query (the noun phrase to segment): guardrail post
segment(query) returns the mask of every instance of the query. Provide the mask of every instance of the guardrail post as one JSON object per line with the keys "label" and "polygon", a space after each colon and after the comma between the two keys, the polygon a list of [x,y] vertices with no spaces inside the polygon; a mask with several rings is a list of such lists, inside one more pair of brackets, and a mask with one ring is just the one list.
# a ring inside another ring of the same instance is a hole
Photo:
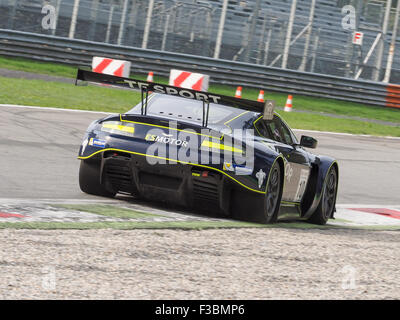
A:
{"label": "guardrail post", "polygon": [[56,32],[59,18],[61,6],[61,0],[56,0],[56,15],[55,20],[54,29],[52,29],[52,35],[55,35],[56,33]]}
{"label": "guardrail post", "polygon": [[70,27],[69,36],[70,39],[74,39],[75,35],[75,31],[76,27],[78,14],[79,8],[80,0],[75,0],[74,3],[73,11],[71,19],[71,23]]}
{"label": "guardrail post", "polygon": [[88,39],[90,40],[94,40],[95,36],[97,20],[98,12],[99,0],[92,0],[92,2],[90,16],[91,21],[90,22],[90,26]]}
{"label": "guardrail post", "polygon": [[312,59],[311,63],[310,72],[312,72],[313,73],[315,69],[316,60],[319,43],[320,36],[321,30],[320,28],[319,28],[315,37],[314,42],[314,46],[312,52]]}
{"label": "guardrail post", "polygon": [[170,14],[168,13],[166,17],[165,25],[164,30],[162,42],[161,51],[165,51],[167,38],[168,34],[168,31],[170,19]]}
{"label": "guardrail post", "polygon": [[108,43],[110,42],[110,37],[112,25],[113,15],[115,7],[113,4],[110,9],[108,21],[108,24],[106,34],[105,42]]}
{"label": "guardrail post", "polygon": [[379,43],[378,52],[377,50],[376,65],[375,69],[373,72],[373,80],[375,81],[379,81],[380,77],[380,73],[382,65],[383,60],[384,46],[385,41],[389,22],[392,3],[392,0],[387,0],[386,9],[383,25],[382,30],[382,37]]}
{"label": "guardrail post", "polygon": [[290,15],[288,27],[286,37],[284,50],[283,55],[282,64],[282,68],[285,69],[287,68],[287,64],[288,60],[290,46],[292,33],[296,10],[297,4],[297,0],[292,0],[292,3]]}
{"label": "guardrail post", "polygon": [[307,58],[309,47],[313,26],[314,16],[316,1],[317,0],[312,0],[310,11],[309,20],[309,26],[307,31],[304,49],[303,56],[301,64],[299,68],[299,71],[305,71],[305,70],[307,63]]}
{"label": "guardrail post", "polygon": [[143,49],[146,49],[148,44],[148,40],[150,31],[152,16],[152,14],[154,6],[154,0],[149,0],[149,6],[147,14],[143,39],[142,46]]}
{"label": "guardrail post", "polygon": [[9,14],[9,16],[7,28],[10,29],[14,29],[14,25],[16,9],[18,5],[18,0],[9,0],[8,6],[9,5],[11,9],[11,14]]}
{"label": "guardrail post", "polygon": [[120,44],[121,46],[124,33],[126,17],[127,10],[128,4],[128,0],[124,0],[124,2],[122,14],[120,26],[118,38],[118,40],[117,42],[119,46]]}
{"label": "guardrail post", "polygon": [[254,37],[256,25],[257,25],[257,21],[259,16],[259,12],[261,3],[261,0],[257,0],[256,5],[255,5],[250,28],[250,31],[248,35],[248,44],[246,49],[245,60],[247,62],[249,62],[251,57],[251,53],[253,48]]}
{"label": "guardrail post", "polygon": [[222,43],[223,32],[225,24],[227,9],[228,4],[228,0],[224,0],[221,14],[218,31],[217,36],[216,44],[214,54],[214,58],[217,59],[219,58],[221,45]]}
{"label": "guardrail post", "polygon": [[385,75],[383,82],[387,83],[391,80],[390,79],[395,51],[396,42],[397,38],[397,32],[399,20],[400,10],[400,0],[397,3],[394,26],[392,35],[392,39],[390,47],[386,70]]}

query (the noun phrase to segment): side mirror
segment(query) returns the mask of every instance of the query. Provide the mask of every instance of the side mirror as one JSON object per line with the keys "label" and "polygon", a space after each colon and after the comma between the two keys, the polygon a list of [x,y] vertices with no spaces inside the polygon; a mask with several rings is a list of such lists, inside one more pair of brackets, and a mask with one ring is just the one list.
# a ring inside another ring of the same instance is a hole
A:
{"label": "side mirror", "polygon": [[301,136],[301,138],[300,145],[307,148],[315,149],[317,147],[318,141],[315,139],[311,137],[307,136]]}

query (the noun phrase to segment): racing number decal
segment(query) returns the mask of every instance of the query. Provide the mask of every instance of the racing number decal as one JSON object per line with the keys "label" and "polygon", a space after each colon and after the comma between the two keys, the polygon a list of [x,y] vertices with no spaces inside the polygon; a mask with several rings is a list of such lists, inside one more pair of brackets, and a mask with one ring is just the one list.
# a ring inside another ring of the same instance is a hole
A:
{"label": "racing number decal", "polygon": [[285,176],[288,181],[289,182],[290,182],[293,175],[293,169],[289,162],[285,159],[286,164],[285,167]]}
{"label": "racing number decal", "polygon": [[294,201],[298,202],[301,201],[303,195],[305,191],[310,171],[305,169],[302,169],[301,171],[298,185],[297,190]]}

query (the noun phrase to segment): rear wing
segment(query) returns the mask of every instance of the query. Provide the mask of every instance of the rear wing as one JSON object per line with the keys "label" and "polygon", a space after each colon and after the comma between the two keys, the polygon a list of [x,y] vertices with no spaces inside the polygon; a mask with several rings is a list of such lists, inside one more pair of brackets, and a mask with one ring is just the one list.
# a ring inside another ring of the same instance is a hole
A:
{"label": "rear wing", "polygon": [[203,125],[207,125],[208,121],[209,105],[211,103],[235,107],[246,110],[256,112],[263,113],[266,120],[271,120],[273,117],[275,105],[275,101],[268,100],[264,103],[260,102],[221,95],[200,91],[145,81],[102,74],[85,70],[79,69],[78,70],[75,84],[77,85],[79,80],[89,82],[105,84],[118,87],[137,90],[141,91],[142,95],[142,114],[147,114],[147,103],[148,93],[152,92],[180,97],[195,100],[203,101]]}

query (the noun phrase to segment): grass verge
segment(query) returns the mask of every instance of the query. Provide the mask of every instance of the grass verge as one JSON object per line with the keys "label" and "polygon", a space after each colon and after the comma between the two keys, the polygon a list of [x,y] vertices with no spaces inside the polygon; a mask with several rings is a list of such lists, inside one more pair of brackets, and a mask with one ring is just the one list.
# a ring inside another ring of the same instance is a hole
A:
{"label": "grass verge", "polygon": [[[214,221],[151,221],[151,218],[164,217],[168,215],[163,215],[137,211],[112,205],[80,204],[51,204],[52,207],[91,213],[103,216],[120,219],[130,219],[126,221],[86,222],[0,222],[0,229],[33,229],[52,230],[61,229],[65,230],[72,229],[84,230],[97,229],[114,229],[123,230],[146,229],[169,229],[192,230],[221,229],[250,228],[271,228],[294,229],[318,229],[322,230],[333,229],[347,229],[379,231],[389,230],[390,231],[400,230],[400,226],[357,226],[335,225],[329,224],[324,226],[316,225],[300,221],[287,221],[283,220],[275,224],[261,224],[252,222],[228,220]],[[348,221],[336,218],[336,222],[348,223]],[[140,219],[147,218],[147,221],[140,221]]]}
{"label": "grass verge", "polygon": [[[94,86],[81,87],[77,87],[71,84],[51,82],[39,80],[16,79],[0,77],[0,104],[32,105],[37,106],[108,112],[115,113],[123,113],[130,109],[135,105],[140,102],[140,93],[126,90],[118,90],[110,88]],[[381,136],[391,136],[400,137],[400,127],[391,127],[374,123],[355,120],[334,118],[322,115],[301,113],[281,113],[292,128],[349,133],[356,134],[365,134]]]}
{"label": "grass verge", "polygon": [[[400,110],[381,107],[376,107],[355,103],[338,101],[333,99],[317,98],[298,95],[294,95],[294,109],[349,116],[400,123]],[[70,78],[75,78],[77,67],[55,63],[47,62],[41,62],[20,58],[12,58],[0,56],[0,68],[37,73]],[[208,91],[230,96],[234,94],[235,88],[231,86],[223,85],[211,84]],[[284,106],[287,98],[287,94],[280,93],[266,92],[266,98],[276,100],[279,106]],[[251,88],[247,88],[244,84],[243,98],[256,100],[258,95],[258,90]],[[155,76],[155,82],[168,83],[167,78]],[[146,76],[139,74],[135,74],[131,76],[144,80]],[[120,102],[116,100],[114,106]],[[120,107],[125,108],[125,104]]]}

